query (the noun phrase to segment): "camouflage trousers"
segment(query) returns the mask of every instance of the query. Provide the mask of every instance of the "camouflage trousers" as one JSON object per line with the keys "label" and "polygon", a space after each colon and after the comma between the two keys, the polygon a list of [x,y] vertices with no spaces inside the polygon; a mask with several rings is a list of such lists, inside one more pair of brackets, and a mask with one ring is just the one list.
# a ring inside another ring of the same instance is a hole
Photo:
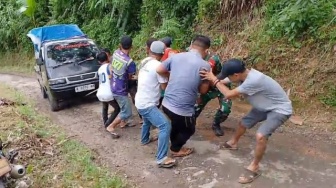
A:
{"label": "camouflage trousers", "polygon": [[225,99],[224,95],[216,88],[215,89],[211,89],[208,93],[200,96],[201,100],[201,103],[195,105],[195,117],[197,118],[201,113],[204,108],[207,104],[207,103],[213,99],[217,98],[219,103],[219,106],[214,116],[213,123],[214,126],[218,126],[227,119],[230,113],[231,113],[232,101],[229,99]]}

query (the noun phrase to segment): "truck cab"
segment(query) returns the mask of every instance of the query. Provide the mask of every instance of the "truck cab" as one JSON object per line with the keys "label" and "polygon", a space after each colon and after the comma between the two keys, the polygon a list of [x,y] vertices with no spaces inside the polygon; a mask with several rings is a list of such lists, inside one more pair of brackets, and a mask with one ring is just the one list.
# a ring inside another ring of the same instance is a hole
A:
{"label": "truck cab", "polygon": [[[96,58],[96,54],[100,51],[94,41],[85,37],[81,36],[81,32],[77,26],[75,25],[70,25],[70,29],[68,28],[63,29],[69,36],[69,30],[79,30],[80,32],[73,32],[77,35],[70,37],[57,33],[60,37],[50,34],[56,27],[56,30],[65,26],[63,25],[57,25],[55,26],[46,26],[49,28],[43,30],[45,30],[49,31],[44,35],[54,36],[52,40],[48,40],[36,42],[36,37],[31,37],[34,45],[36,61],[35,70],[37,74],[37,80],[40,86],[43,98],[48,98],[50,105],[52,111],[59,111],[62,107],[61,103],[66,101],[90,96],[94,94],[99,85],[98,75],[97,72],[100,66]],[[43,29],[43,27],[37,29]]]}

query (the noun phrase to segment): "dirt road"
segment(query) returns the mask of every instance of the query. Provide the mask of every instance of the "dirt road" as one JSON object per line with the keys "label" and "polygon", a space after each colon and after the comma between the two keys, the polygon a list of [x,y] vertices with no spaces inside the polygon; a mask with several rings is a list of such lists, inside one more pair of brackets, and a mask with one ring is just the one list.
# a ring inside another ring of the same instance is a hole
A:
{"label": "dirt road", "polygon": [[[299,187],[310,188],[336,188],[336,147],[332,136],[318,135],[313,137],[306,128],[293,128],[293,126],[286,126],[271,137],[266,154],[262,162],[261,168],[263,175],[252,184],[243,186],[236,182],[244,167],[252,160],[255,130],[250,131],[243,137],[239,151],[227,151],[219,149],[219,143],[229,139],[232,134],[232,129],[228,129],[225,136],[220,138],[214,137],[210,128],[211,116],[216,106],[216,101],[212,102],[202,115],[196,133],[187,144],[194,147],[197,151],[194,155],[179,159],[179,166],[173,169],[158,169],[155,162],[156,143],[146,146],[140,146],[140,127],[129,128],[122,131],[122,137],[118,140],[112,140],[102,128],[99,102],[92,102],[84,104],[75,104],[70,108],[54,113],[50,111],[48,102],[42,98],[37,81],[33,78],[1,74],[0,81],[15,87],[36,102],[37,109],[51,118],[53,122],[58,125],[70,135],[76,135],[75,138],[86,144],[99,155],[99,159],[108,165],[111,171],[123,176],[137,187],[148,188],[156,187],[179,188],[234,188],[244,187],[267,188],[295,188]],[[224,124],[229,127],[234,127],[237,123],[238,118],[246,111],[246,106],[236,105],[230,118]]]}

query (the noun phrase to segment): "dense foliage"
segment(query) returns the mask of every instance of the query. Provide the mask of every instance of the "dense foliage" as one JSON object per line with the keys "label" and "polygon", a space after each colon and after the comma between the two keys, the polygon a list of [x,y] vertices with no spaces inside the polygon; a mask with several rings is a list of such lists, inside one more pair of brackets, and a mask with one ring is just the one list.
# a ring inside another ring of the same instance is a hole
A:
{"label": "dense foliage", "polygon": [[336,0],[289,0],[285,1],[273,0],[268,0],[267,3],[266,15],[267,21],[267,30],[270,35],[274,37],[280,38],[286,35],[290,41],[293,41],[294,39],[301,38],[308,35],[317,38],[325,31],[321,31],[321,28],[326,25],[335,24],[336,18],[334,13],[334,9],[336,4]]}
{"label": "dense foliage", "polygon": [[[305,36],[314,36],[317,40],[319,36],[325,40],[334,39],[336,35],[329,34],[325,34],[325,26],[334,25],[336,20],[333,10],[335,8],[336,0],[271,0],[267,1],[259,0],[252,0],[248,1],[242,0],[233,1],[227,0],[118,0],[35,0],[36,4],[36,9],[31,17],[20,13],[18,11],[22,5],[15,0],[0,1],[0,23],[2,27],[0,29],[0,51],[4,51],[20,49],[28,50],[31,49],[31,45],[26,35],[31,28],[59,23],[73,23],[78,24],[89,37],[94,39],[100,46],[112,48],[116,46],[121,35],[128,34],[134,37],[134,42],[136,47],[135,54],[143,46],[146,39],[151,36],[160,38],[168,35],[173,37],[175,47],[180,48],[185,47],[191,41],[192,28],[199,24],[206,22],[220,23],[243,14],[248,14],[250,19],[255,13],[254,9],[264,4],[262,13],[264,13],[266,20],[266,25],[265,32],[275,38],[287,37],[290,41],[299,39]],[[31,2],[34,0],[26,0]]]}

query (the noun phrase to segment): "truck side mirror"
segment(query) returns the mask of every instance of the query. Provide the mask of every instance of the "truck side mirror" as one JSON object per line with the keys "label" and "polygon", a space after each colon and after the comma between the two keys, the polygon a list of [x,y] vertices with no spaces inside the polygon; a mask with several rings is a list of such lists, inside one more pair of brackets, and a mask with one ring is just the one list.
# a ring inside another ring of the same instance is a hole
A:
{"label": "truck side mirror", "polygon": [[41,65],[43,65],[43,60],[41,58],[37,58],[39,59],[36,59],[36,64],[40,66]]}

